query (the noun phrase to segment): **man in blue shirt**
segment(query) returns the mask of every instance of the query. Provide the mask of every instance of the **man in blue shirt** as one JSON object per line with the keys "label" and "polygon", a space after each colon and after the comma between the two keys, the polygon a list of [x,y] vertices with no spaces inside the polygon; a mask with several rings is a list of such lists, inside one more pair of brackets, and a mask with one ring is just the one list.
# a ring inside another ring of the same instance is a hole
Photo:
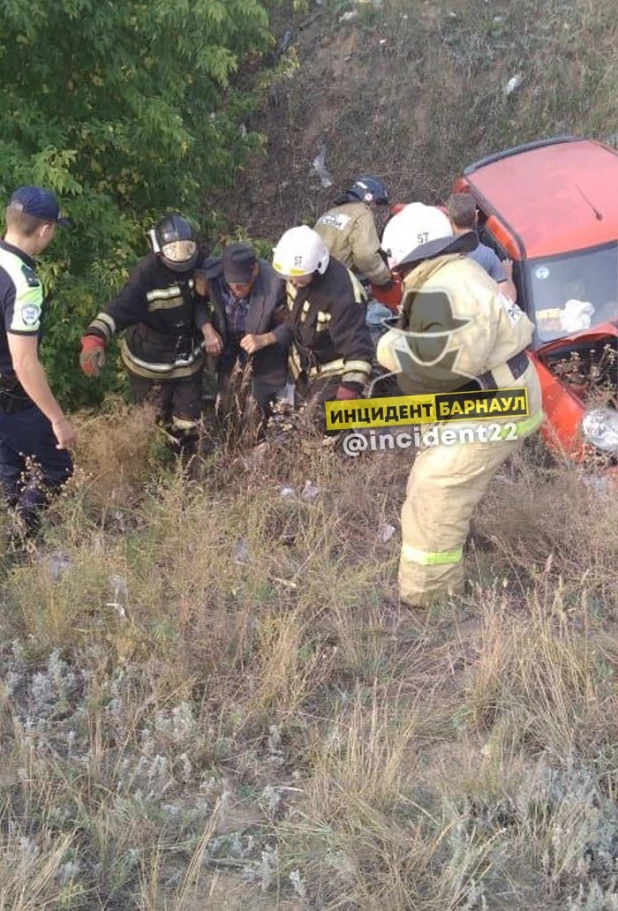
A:
{"label": "man in blue shirt", "polygon": [[[450,196],[447,202],[446,209],[456,235],[478,230],[478,213],[474,197],[469,193],[457,193]],[[516,300],[516,290],[504,263],[500,259],[492,248],[479,241],[478,247],[466,255],[478,262],[487,273],[500,285],[503,292],[514,301]]]}
{"label": "man in blue shirt", "polygon": [[36,256],[44,251],[54,238],[56,225],[67,227],[69,222],[60,216],[60,209],[54,194],[40,187],[26,186],[14,191],[5,213],[6,230],[0,245],[0,487],[18,522],[18,531],[30,538],[39,526],[41,511],[74,471],[69,449],[75,438],[75,432],[52,392],[44,369],[39,359],[42,314],[44,303],[42,286],[37,275]]}

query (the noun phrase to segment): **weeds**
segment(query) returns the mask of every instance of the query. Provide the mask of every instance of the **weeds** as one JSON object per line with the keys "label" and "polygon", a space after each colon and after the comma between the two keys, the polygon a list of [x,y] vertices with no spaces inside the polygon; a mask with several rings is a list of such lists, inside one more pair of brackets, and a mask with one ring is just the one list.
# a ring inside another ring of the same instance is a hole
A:
{"label": "weeds", "polygon": [[[191,477],[174,463],[149,411],[113,402],[105,412],[80,418],[79,468],[65,496],[50,511],[45,539],[34,555],[2,566],[0,584],[0,909],[141,909],[413,911],[612,911],[618,907],[618,789],[615,717],[617,538],[614,502],[570,465],[542,466],[531,446],[500,472],[478,512],[466,564],[475,589],[466,599],[415,618],[386,604],[384,590],[395,580],[399,553],[399,514],[411,461],[404,452],[348,461],[308,434],[287,435],[281,414],[281,439],[255,453],[244,422],[230,422],[225,446],[211,449]],[[316,139],[327,133],[329,168],[339,184],[367,169],[390,177],[392,198],[438,200],[463,164],[492,150],[547,133],[613,130],[616,21],[611,5],[551,0],[541,10],[527,1],[507,9],[475,0],[450,5],[386,0],[359,10],[356,19],[338,20],[357,4],[326,5],[316,21],[332,24],[332,35],[304,32],[267,115],[276,126],[268,177],[260,182],[260,203],[245,220],[242,199],[234,217],[248,229],[259,216],[259,236],[278,236],[292,206],[310,217],[325,203],[321,190],[307,189],[307,168]],[[522,86],[511,98],[502,87],[515,72],[523,72]],[[337,128],[324,115],[339,109]],[[289,182],[272,181],[273,168]]]}
{"label": "weeds", "polygon": [[[349,466],[309,438],[287,444],[273,443],[257,462],[235,463],[216,453],[192,482],[171,465],[144,487],[139,470],[142,449],[118,481],[129,493],[123,527],[108,520],[107,449],[93,440],[89,468],[57,504],[36,557],[6,570],[2,585],[1,804],[2,862],[10,872],[0,882],[0,908],[145,908],[214,907],[237,906],[408,909],[613,907],[618,837],[614,739],[615,658],[615,527],[611,507],[567,469],[552,468],[551,484],[525,453],[496,479],[477,519],[487,550],[469,551],[469,570],[476,575],[476,593],[458,607],[427,616],[421,625],[385,606],[382,593],[397,572],[398,534],[383,542],[378,531],[387,522],[396,529],[410,458],[393,452]],[[120,434],[125,415],[103,421],[99,432]],[[228,885],[224,899],[216,885],[223,874]]]}

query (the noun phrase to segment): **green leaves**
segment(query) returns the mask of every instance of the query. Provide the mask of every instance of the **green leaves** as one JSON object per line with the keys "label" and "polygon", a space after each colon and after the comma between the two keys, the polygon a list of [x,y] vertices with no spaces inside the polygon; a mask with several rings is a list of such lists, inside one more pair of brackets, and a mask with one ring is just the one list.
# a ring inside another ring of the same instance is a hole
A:
{"label": "green leaves", "polygon": [[120,288],[134,262],[148,250],[146,231],[169,209],[179,209],[203,231],[209,218],[201,212],[201,190],[231,183],[245,153],[255,146],[255,138],[238,129],[252,102],[230,84],[243,56],[269,49],[268,16],[259,0],[53,0],[4,0],[0,7],[0,82],[3,87],[3,103],[0,109],[0,192],[5,200],[18,184],[39,184],[53,189],[76,226],[73,232],[59,232],[44,257],[43,280],[55,301],[48,315],[45,353],[53,384],[70,405],[96,402],[106,384],[84,382],[77,368],[79,336],[100,307]]}
{"label": "green leaves", "polygon": [[32,183],[38,185],[47,187],[59,195],[82,193],[83,186],[71,175],[71,168],[77,157],[77,150],[59,150],[51,145],[31,157],[31,165]]}

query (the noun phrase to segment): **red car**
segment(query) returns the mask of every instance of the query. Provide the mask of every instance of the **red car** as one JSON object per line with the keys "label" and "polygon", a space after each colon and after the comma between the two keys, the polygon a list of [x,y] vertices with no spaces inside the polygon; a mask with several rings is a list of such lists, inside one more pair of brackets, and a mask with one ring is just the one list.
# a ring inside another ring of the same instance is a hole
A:
{"label": "red car", "polygon": [[543,390],[543,405],[547,418],[540,432],[549,448],[575,461],[602,465],[618,477],[618,152],[600,142],[567,136],[528,143],[493,154],[467,166],[455,183],[452,192],[470,192],[477,202],[480,240],[494,249],[501,259],[511,259],[518,303],[536,326],[529,352],[538,370]]}

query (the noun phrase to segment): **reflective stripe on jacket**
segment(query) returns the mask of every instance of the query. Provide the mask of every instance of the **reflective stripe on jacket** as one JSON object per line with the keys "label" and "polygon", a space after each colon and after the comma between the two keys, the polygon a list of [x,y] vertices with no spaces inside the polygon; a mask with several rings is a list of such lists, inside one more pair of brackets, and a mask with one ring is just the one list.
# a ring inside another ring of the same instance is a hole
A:
{"label": "reflective stripe on jacket", "polygon": [[290,314],[288,324],[293,334],[294,348],[289,367],[296,376],[302,370],[313,377],[327,371],[332,375],[340,375],[342,381],[363,384],[369,380],[374,349],[366,322],[366,297],[362,286],[356,276],[335,259],[331,259],[324,275],[316,274],[309,286],[298,290],[291,282],[287,283],[287,304]]}
{"label": "reflective stripe on jacket", "polygon": [[90,324],[85,333],[98,336],[109,342],[113,334],[128,330],[121,344],[121,358],[127,369],[140,376],[153,379],[161,378],[174,379],[192,375],[204,367],[201,332],[197,328],[196,307],[200,299],[195,293],[193,271],[181,273],[168,269],[154,253],[149,253],[139,261],[122,290]]}

